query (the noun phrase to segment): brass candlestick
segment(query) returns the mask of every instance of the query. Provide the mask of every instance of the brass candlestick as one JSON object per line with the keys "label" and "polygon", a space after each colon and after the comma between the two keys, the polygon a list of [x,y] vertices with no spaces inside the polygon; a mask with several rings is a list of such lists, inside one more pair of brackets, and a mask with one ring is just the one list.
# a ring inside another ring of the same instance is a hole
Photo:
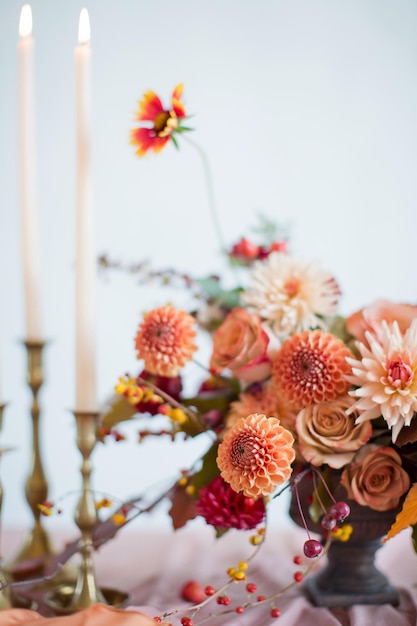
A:
{"label": "brass candlestick", "polygon": [[92,532],[98,520],[94,497],[90,482],[92,467],[90,458],[97,440],[97,429],[99,418],[98,412],[78,411],[73,412],[76,418],[77,434],[77,445],[82,455],[83,461],[81,466],[82,484],[82,490],[75,514],[75,522],[81,532],[79,550],[81,557],[81,561],[75,585],[71,584],[57,585],[44,596],[44,603],[58,615],[70,614],[89,607],[94,604],[99,602],[115,607],[122,607],[129,601],[129,594],[110,588],[99,588],[96,582],[92,557],[94,548]]}
{"label": "brass candlestick", "polygon": [[[0,610],[7,609],[11,608],[12,604],[10,598],[10,594],[8,588],[7,588],[0,591]],[[2,513],[3,491],[2,483],[0,481],[0,532],[2,527]],[[8,579],[6,573],[0,563],[0,583],[6,583]],[[0,431],[2,430],[3,422],[3,415],[6,404],[0,402]]]}
{"label": "brass candlestick", "polygon": [[81,542],[80,546],[81,562],[77,580],[72,598],[68,610],[75,611],[86,608],[97,602],[106,603],[105,599],[96,583],[93,565],[92,555],[94,550],[92,536],[92,531],[97,522],[97,513],[93,493],[91,488],[90,479],[92,468],[90,457],[97,440],[96,434],[98,422],[98,412],[91,412],[75,411],[77,431],[77,445],[83,457],[81,469],[82,479],[82,491],[75,514],[75,522],[81,532]]}
{"label": "brass candlestick", "polygon": [[13,565],[26,560],[51,556],[53,552],[48,534],[41,524],[41,512],[37,506],[47,499],[48,487],[43,468],[40,449],[39,432],[40,407],[38,400],[38,393],[44,381],[43,376],[42,355],[45,344],[43,341],[35,341],[29,340],[24,342],[27,352],[27,382],[32,392],[32,404],[31,408],[32,426],[32,454],[30,474],[27,479],[25,487],[26,498],[34,517],[34,524],[25,541],[23,547],[13,562]]}

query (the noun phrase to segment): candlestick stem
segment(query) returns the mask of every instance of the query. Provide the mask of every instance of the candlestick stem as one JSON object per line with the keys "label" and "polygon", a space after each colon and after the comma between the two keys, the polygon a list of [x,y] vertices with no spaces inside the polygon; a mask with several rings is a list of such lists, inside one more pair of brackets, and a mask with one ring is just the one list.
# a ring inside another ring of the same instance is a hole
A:
{"label": "candlestick stem", "polygon": [[34,518],[34,524],[20,552],[13,562],[17,563],[28,559],[51,556],[53,552],[48,534],[41,523],[41,513],[37,505],[47,500],[48,486],[43,467],[41,453],[39,432],[40,408],[38,397],[39,391],[44,382],[43,375],[43,363],[42,359],[45,343],[41,341],[29,340],[24,342],[27,352],[27,382],[32,392],[31,416],[32,420],[32,444],[31,467],[25,486],[26,498]]}
{"label": "candlestick stem", "polygon": [[93,550],[92,530],[97,522],[97,513],[90,479],[92,468],[90,458],[97,440],[96,434],[98,422],[98,412],[75,411],[77,431],[77,446],[81,453],[83,460],[81,467],[82,483],[82,491],[75,514],[75,522],[81,532],[81,542],[80,546],[81,562],[78,576],[73,596],[69,608],[74,611],[80,610],[98,602],[106,602],[99,588],[96,583],[92,558]]}

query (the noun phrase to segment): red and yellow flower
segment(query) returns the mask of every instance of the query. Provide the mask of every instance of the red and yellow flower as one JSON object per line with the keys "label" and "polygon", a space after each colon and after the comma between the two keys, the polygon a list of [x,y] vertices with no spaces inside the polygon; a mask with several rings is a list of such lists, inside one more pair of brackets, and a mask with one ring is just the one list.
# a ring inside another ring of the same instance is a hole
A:
{"label": "red and yellow flower", "polygon": [[171,108],[165,109],[159,97],[154,91],[150,90],[145,93],[139,103],[136,119],[140,122],[148,123],[148,125],[142,125],[136,128],[131,131],[131,143],[137,147],[136,154],[141,157],[152,150],[156,153],[160,152],[171,140],[176,145],[175,134],[189,129],[181,126],[181,122],[186,116],[185,108],[181,100],[184,85],[180,84],[174,88],[172,95]]}

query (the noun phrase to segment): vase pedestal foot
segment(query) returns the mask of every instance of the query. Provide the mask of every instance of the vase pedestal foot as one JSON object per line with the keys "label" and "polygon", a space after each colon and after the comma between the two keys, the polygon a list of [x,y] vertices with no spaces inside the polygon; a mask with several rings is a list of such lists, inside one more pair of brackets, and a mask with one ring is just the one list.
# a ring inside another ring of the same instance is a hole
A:
{"label": "vase pedestal foot", "polygon": [[346,607],[359,604],[375,605],[386,604],[398,605],[399,601],[398,591],[390,584],[386,576],[375,567],[375,553],[381,546],[380,539],[367,542],[363,541],[356,543],[346,544],[336,541],[331,544],[327,557],[328,562],[324,569],[315,576],[306,580],[306,586],[313,602],[316,606],[337,607]]}
{"label": "vase pedestal foot", "polygon": [[316,579],[312,578],[306,580],[305,584],[310,598],[315,606],[324,606],[330,608],[343,607],[347,607],[359,604],[368,605],[373,605],[390,604],[394,606],[398,605],[399,601],[399,597],[398,592],[395,588],[388,584],[377,591],[371,593],[367,592],[362,594],[359,592],[352,593],[340,591],[333,591],[327,588],[323,589],[318,586]]}

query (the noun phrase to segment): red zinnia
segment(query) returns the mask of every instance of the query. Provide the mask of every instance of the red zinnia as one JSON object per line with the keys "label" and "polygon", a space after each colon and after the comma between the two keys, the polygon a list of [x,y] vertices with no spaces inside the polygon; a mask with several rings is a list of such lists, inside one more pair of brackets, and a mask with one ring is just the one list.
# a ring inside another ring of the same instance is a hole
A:
{"label": "red zinnia", "polygon": [[236,493],[219,475],[208,485],[200,489],[199,494],[199,499],[197,503],[197,511],[205,520],[209,524],[220,530],[231,528],[242,529],[246,530],[255,528],[264,520],[265,514],[265,506],[263,498],[254,499],[246,496],[241,493]]}

